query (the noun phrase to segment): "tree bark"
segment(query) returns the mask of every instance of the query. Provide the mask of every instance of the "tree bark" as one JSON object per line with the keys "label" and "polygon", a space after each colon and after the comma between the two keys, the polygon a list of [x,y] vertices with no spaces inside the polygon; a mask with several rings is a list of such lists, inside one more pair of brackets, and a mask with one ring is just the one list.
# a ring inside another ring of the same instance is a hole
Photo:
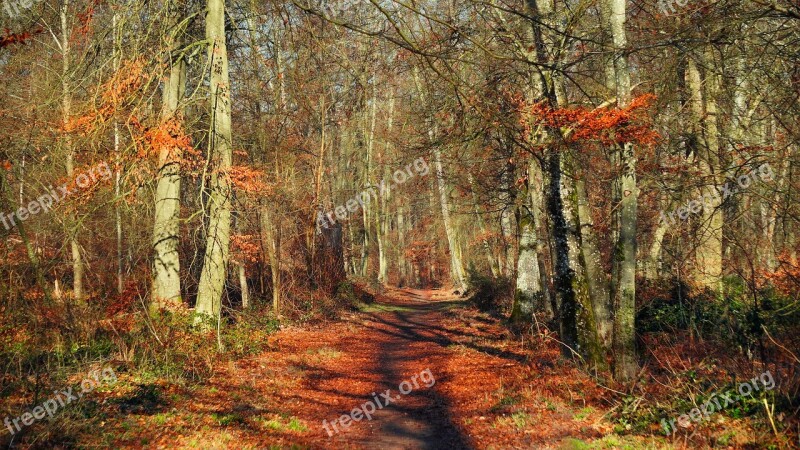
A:
{"label": "tree bark", "polygon": [[280,262],[281,240],[281,230],[272,219],[272,214],[266,205],[261,207],[260,224],[261,228],[262,246],[266,254],[266,258],[269,262],[270,266],[272,285],[272,303],[273,311],[276,317],[280,315],[281,307],[281,279]]}
{"label": "tree bark", "polygon": [[[616,214],[612,266],[612,291],[615,309],[614,334],[615,378],[626,381],[635,377],[638,370],[635,346],[635,308],[636,242],[638,194],[635,169],[636,161],[633,144],[629,143],[619,144],[615,152],[615,159],[617,163],[617,175],[615,179],[615,201],[613,205]],[[631,94],[631,83],[627,57],[625,53],[627,46],[626,23],[626,0],[609,0],[609,20],[614,58],[613,58],[617,105],[620,109],[630,104]]]}
{"label": "tree bark", "polygon": [[502,210],[500,217],[501,233],[503,237],[503,247],[502,272],[508,279],[512,279],[514,275],[516,258],[515,251],[514,216],[513,212],[515,207],[515,197],[512,193],[512,181],[514,177],[514,165],[508,161],[501,176],[500,197]]}
{"label": "tree bark", "polygon": [[520,237],[516,276],[515,293],[511,315],[511,321],[517,323],[531,323],[533,314],[544,302],[544,294],[541,283],[536,245],[538,240],[532,211],[528,201],[523,206],[519,221],[519,233]]}
{"label": "tree bark", "polygon": [[574,179],[577,199],[577,210],[579,222],[579,230],[581,241],[581,251],[585,262],[587,283],[591,299],[591,303],[594,313],[598,337],[604,350],[610,350],[613,336],[613,306],[611,302],[609,291],[609,283],[606,278],[600,254],[598,240],[594,230],[594,225],[584,179],[583,172]]}
{"label": "tree bark", "polygon": [[702,153],[698,156],[701,175],[706,181],[700,190],[703,200],[703,211],[698,229],[694,278],[700,287],[708,289],[717,294],[722,293],[723,229],[723,214],[721,207],[723,198],[719,195],[717,187],[722,181],[717,173],[719,169],[718,161],[719,151],[716,104],[717,85],[716,77],[711,71],[710,62],[703,57],[703,64],[706,68],[705,84],[706,90],[704,95],[700,72],[697,62],[689,57],[687,73],[693,116],[693,126],[695,133],[703,136]]}
{"label": "tree bark", "polygon": [[204,262],[198,290],[196,309],[196,323],[202,323],[205,317],[210,317],[218,323],[220,319],[222,296],[226,280],[230,238],[232,190],[229,175],[232,162],[231,98],[228,63],[225,36],[225,0],[207,0],[206,37],[209,46],[211,103],[212,103],[209,151],[212,169],[209,202],[209,219]]}
{"label": "tree bark", "polygon": [[465,272],[463,266],[461,248],[457,239],[457,235],[452,223],[449,208],[450,208],[443,167],[441,160],[441,153],[438,147],[434,146],[433,151],[435,162],[436,174],[444,227],[450,252],[451,272],[451,277],[455,287],[460,289],[463,293],[467,287]]}
{"label": "tree bark", "polygon": [[[152,309],[156,311],[160,309],[174,309],[181,304],[181,288],[179,251],[181,167],[182,153],[180,147],[165,147],[159,148],[159,166],[155,199],[155,207],[152,245],[153,249]],[[172,38],[173,42],[169,75],[163,86],[161,120],[162,126],[171,121],[182,122],[182,112],[178,107],[184,96],[186,76],[186,63],[183,57],[174,54],[180,49],[179,29]],[[175,13],[175,22],[180,22],[180,16]]]}
{"label": "tree bark", "polygon": [[[388,282],[388,272],[389,264],[387,239],[389,230],[390,215],[388,210],[389,198],[391,194],[391,190],[387,190],[386,194],[379,197],[376,201],[376,232],[378,247],[378,281],[385,286]],[[393,91],[390,89],[389,107],[387,123],[386,129],[387,133],[391,133],[393,125],[395,101]],[[387,180],[391,173],[386,164],[386,159],[390,150],[390,142],[388,136],[380,163],[384,166],[384,178]]]}
{"label": "tree bark", "polygon": [[[70,29],[68,28],[69,0],[64,0],[60,9],[61,36],[62,66],[61,80],[62,84],[62,125],[65,133],[63,141],[66,163],[65,162],[67,176],[70,180],[74,180],[74,151],[71,138],[67,130],[71,113],[70,59],[71,54],[70,41]],[[76,304],[84,305],[84,295],[83,280],[84,266],[77,236],[79,229],[79,223],[73,214],[68,222],[70,227],[75,227],[69,230],[69,238],[73,272],[73,293]]]}

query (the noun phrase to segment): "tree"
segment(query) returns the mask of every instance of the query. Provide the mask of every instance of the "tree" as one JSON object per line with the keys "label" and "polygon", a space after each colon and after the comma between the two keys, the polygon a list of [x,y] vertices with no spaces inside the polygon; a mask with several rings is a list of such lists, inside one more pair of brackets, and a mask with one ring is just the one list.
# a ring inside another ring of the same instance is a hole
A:
{"label": "tree", "polygon": [[[181,296],[180,261],[178,248],[180,240],[180,203],[181,172],[180,168],[182,156],[180,140],[183,136],[183,116],[179,106],[184,96],[186,77],[186,63],[182,51],[183,19],[177,10],[172,9],[172,15],[175,25],[173,33],[170,37],[172,44],[169,56],[169,75],[163,86],[162,99],[161,125],[172,139],[163,142],[158,154],[158,170],[153,231],[153,261],[152,308],[157,309],[167,308],[172,309],[181,304]],[[168,8],[176,8],[171,3]]]}
{"label": "tree", "polygon": [[[617,146],[614,159],[617,165],[617,175],[614,182],[612,204],[615,211],[614,222],[614,232],[615,240],[613,248],[612,273],[612,293],[614,300],[614,352],[615,360],[614,371],[617,378],[623,380],[629,380],[636,376],[638,365],[635,346],[636,286],[637,209],[639,192],[636,183],[636,159],[632,142],[626,142]],[[627,17],[626,0],[609,0],[608,15],[613,53],[613,69],[618,107],[624,108],[629,106],[631,98],[631,84],[628,60],[626,55],[627,37],[625,26]]]}
{"label": "tree", "polygon": [[232,163],[231,94],[225,31],[225,0],[208,0],[206,18],[206,34],[210,72],[209,87],[210,87],[211,123],[209,137],[210,182],[209,187],[208,223],[205,254],[196,303],[197,324],[210,317],[216,321],[220,320],[222,296],[226,280],[230,239],[232,191],[230,179],[230,171]]}

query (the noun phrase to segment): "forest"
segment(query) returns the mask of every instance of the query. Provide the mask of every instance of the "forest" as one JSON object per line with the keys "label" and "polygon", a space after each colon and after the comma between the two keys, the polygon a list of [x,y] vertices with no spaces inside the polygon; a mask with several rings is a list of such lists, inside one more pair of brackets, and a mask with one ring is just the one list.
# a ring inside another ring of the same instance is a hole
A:
{"label": "forest", "polygon": [[70,448],[335,449],[800,449],[800,182],[794,180],[800,162],[800,2],[786,0],[0,0],[0,410],[0,446],[7,449]]}

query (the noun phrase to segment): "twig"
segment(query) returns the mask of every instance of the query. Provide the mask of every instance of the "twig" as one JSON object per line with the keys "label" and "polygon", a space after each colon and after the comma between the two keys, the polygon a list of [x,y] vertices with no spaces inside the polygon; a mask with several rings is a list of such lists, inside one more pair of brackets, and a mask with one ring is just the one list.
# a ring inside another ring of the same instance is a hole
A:
{"label": "twig", "polygon": [[763,399],[763,400],[767,414],[776,437],[778,436],[778,434],[773,418],[774,408],[774,404],[772,405],[772,409],[770,409],[768,402],[766,398]]}

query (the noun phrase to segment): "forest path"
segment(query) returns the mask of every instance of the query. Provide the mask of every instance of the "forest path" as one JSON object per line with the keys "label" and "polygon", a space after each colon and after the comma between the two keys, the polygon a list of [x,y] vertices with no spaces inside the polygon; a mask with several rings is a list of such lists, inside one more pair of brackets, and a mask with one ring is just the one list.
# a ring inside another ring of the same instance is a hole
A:
{"label": "forest path", "polygon": [[[589,407],[606,394],[587,377],[560,359],[557,345],[539,345],[534,349],[512,336],[498,319],[475,310],[452,291],[432,291],[389,288],[373,302],[333,322],[284,328],[271,337],[268,351],[244,359],[216,364],[214,376],[194,387],[172,394],[172,416],[157,421],[147,417],[138,429],[147,434],[148,448],[327,449],[422,449],[561,448],[572,439],[590,439],[602,436],[602,409]],[[377,399],[380,404],[368,420],[364,414]],[[357,410],[353,420],[341,419]],[[385,394],[393,400],[387,406]],[[129,441],[117,446],[128,448]]]}
{"label": "forest path", "polygon": [[[448,357],[448,346],[454,343],[437,325],[444,311],[460,304],[462,300],[448,292],[413,290],[393,290],[376,308],[389,310],[367,313],[370,321],[364,324],[369,337],[362,348],[355,347],[351,349],[364,355],[376,355],[369,375],[377,387],[377,401],[386,402],[382,394],[388,393],[393,402],[378,410],[366,427],[365,433],[337,436],[339,443],[356,445],[364,448],[397,449],[421,449],[472,448],[467,438],[463,436],[452,420],[447,406],[448,400],[436,391],[436,375],[430,365]],[[365,401],[374,400],[373,393],[366,393]],[[346,409],[341,411],[344,415],[350,412]]]}

